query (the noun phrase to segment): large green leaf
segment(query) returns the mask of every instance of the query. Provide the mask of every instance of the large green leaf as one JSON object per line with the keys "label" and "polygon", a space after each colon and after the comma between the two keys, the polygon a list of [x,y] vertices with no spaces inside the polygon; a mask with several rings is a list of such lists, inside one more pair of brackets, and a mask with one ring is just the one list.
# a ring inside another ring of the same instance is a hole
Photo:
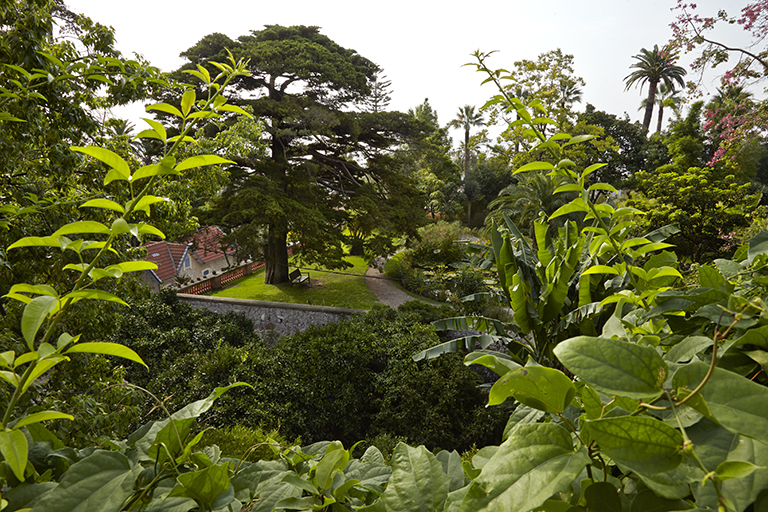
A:
{"label": "large green leaf", "polygon": [[453,492],[465,486],[465,474],[462,465],[461,457],[457,451],[450,452],[443,450],[436,455],[437,460],[442,464],[443,471],[447,474],[450,480],[449,485],[449,492]]}
{"label": "large green leaf", "polygon": [[652,347],[630,343],[622,340],[580,336],[562,342],[553,351],[567,369],[599,391],[611,396],[616,395],[637,399],[658,397],[662,391],[662,386],[666,378],[668,369],[661,357]]}
{"label": "large green leaf", "polygon": [[24,482],[24,473],[27,465],[28,449],[28,444],[26,436],[19,430],[14,430],[10,431],[0,431],[0,453],[5,461],[19,480]]}
{"label": "large green leaf", "polygon": [[559,370],[551,368],[536,366],[512,369],[495,383],[491,389],[489,396],[489,405],[497,405],[504,402],[509,395],[513,395],[516,400],[530,407],[554,414],[561,413],[571,402],[575,394],[575,388],[571,380]]}
{"label": "large green leaf", "polygon": [[198,502],[206,504],[210,506],[218,497],[229,489],[230,483],[227,464],[211,466],[201,470],[179,474],[177,478],[178,485],[171,492],[168,496],[176,496],[192,498]]}
{"label": "large green leaf", "polygon": [[618,491],[614,485],[608,482],[595,482],[587,488],[584,494],[589,510],[604,512],[622,512],[622,506]]}
{"label": "large green leaf", "polygon": [[483,468],[481,473],[470,486],[460,506],[461,512],[504,511],[527,512],[538,507],[554,494],[568,488],[589,462],[587,449],[582,447],[574,451],[571,433],[556,424],[519,425]]}
{"label": "large green leaf", "polygon": [[450,479],[443,470],[440,462],[423,446],[414,448],[400,442],[394,450],[391,461],[392,473],[387,486],[378,503],[380,510],[390,512],[442,512],[449,490]]}
{"label": "large green leaf", "polygon": [[25,306],[22,317],[21,324],[22,334],[30,350],[34,350],[34,342],[38,331],[43,323],[47,318],[50,312],[54,310],[58,304],[58,300],[54,297],[45,295],[39,296],[33,299]]}
{"label": "large green leaf", "polygon": [[71,466],[62,479],[59,485],[44,496],[33,508],[32,512],[118,512],[124,501],[132,494],[135,480],[142,471],[141,467],[133,463],[123,454],[112,451],[96,450],[92,454]]}
{"label": "large green leaf", "polygon": [[586,425],[589,434],[597,443],[600,449],[611,457],[614,461],[639,473],[647,475],[669,471],[677,467],[683,461],[682,453],[683,437],[677,430],[656,419],[642,416],[621,416],[588,421]]}
{"label": "large green leaf", "polygon": [[[89,155],[103,162],[115,171],[112,175],[112,179],[128,180],[130,173],[130,168],[123,158],[111,151],[104,148],[94,146],[90,147],[79,147],[73,146],[69,148],[74,151]],[[108,184],[110,180],[104,183]]]}
{"label": "large green leaf", "polygon": [[494,371],[497,375],[502,376],[506,374],[511,370],[517,368],[521,368],[519,364],[515,362],[506,354],[481,351],[473,351],[465,356],[464,365],[480,364]]}
{"label": "large green leaf", "polygon": [[[727,370],[715,368],[713,375],[699,393],[709,411],[718,423],[732,432],[749,436],[768,443],[768,388]],[[692,390],[703,380],[709,368],[707,364],[700,362],[694,362],[678,369],[673,378],[674,388]]]}
{"label": "large green leaf", "polygon": [[175,167],[175,171],[181,171],[196,167],[220,164],[233,164],[236,162],[214,155],[198,155],[186,159]]}
{"label": "large green leaf", "polygon": [[110,234],[111,232],[110,228],[100,222],[92,221],[76,221],[61,227],[50,236],[55,237],[72,234],[94,233],[101,234]]}
{"label": "large green leaf", "polygon": [[330,443],[324,455],[315,468],[315,482],[319,489],[323,491],[330,489],[333,482],[334,475],[345,467],[349,461],[349,452],[345,450],[341,442],[335,441]]}
{"label": "large green leaf", "polygon": [[768,253],[768,231],[762,231],[750,240],[749,239],[748,259],[750,264],[757,256],[761,254]]}
{"label": "large green leaf", "polygon": [[87,343],[80,343],[72,346],[64,353],[89,353],[114,356],[121,357],[138,363],[147,366],[136,352],[125,346],[117,343],[103,342],[89,342]]}

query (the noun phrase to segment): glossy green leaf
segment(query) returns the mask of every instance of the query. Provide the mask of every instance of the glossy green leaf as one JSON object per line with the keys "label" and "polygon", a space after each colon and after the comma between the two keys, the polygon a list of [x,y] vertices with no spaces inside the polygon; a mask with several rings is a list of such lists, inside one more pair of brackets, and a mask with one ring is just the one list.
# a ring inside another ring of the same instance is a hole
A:
{"label": "glossy green leaf", "polygon": [[72,420],[75,418],[71,415],[55,411],[41,411],[23,417],[15,424],[14,429],[19,429],[22,427],[36,423],[59,419],[65,419]]}
{"label": "glossy green leaf", "polygon": [[165,103],[160,103],[156,104],[148,105],[145,108],[146,111],[150,111],[154,110],[167,113],[179,117],[183,117],[182,113],[175,106]]}
{"label": "glossy green leaf", "polygon": [[480,351],[473,351],[466,355],[464,361],[465,365],[479,364],[488,368],[495,372],[497,375],[502,376],[506,374],[510,371],[522,366],[507,357],[505,354],[496,354]]}
{"label": "glossy green leaf", "polygon": [[181,474],[177,476],[177,481],[179,485],[172,490],[169,496],[183,496],[188,497],[208,506],[212,505],[217,498],[228,490],[230,486],[230,482],[227,464],[211,466],[201,470]]}
{"label": "glossy green leaf", "polygon": [[[730,371],[715,367],[713,375],[699,393],[709,411],[721,425],[732,432],[746,435],[768,443],[768,388]],[[673,388],[692,390],[703,380],[710,365],[697,361],[679,368],[673,378]]]}
{"label": "glossy green leaf", "polygon": [[553,351],[567,369],[599,391],[611,396],[617,395],[635,399],[654,398],[660,395],[668,370],[666,365],[655,349],[621,340],[580,336],[562,342]]}
{"label": "glossy green leaf", "polygon": [[58,301],[55,297],[45,296],[39,296],[33,299],[25,306],[22,317],[21,324],[22,334],[30,350],[34,350],[34,342],[38,331],[42,324],[47,318],[50,312],[54,310],[58,305]]}
{"label": "glossy green leaf", "polygon": [[111,151],[101,147],[92,146],[90,147],[80,147],[72,146],[70,149],[93,157],[103,162],[116,172],[114,179],[120,179],[125,180],[129,179],[130,173],[130,168],[123,158]]}
{"label": "glossy green leaf", "polygon": [[240,107],[233,105],[226,104],[216,108],[217,111],[224,111],[231,112],[246,116],[250,118],[254,118],[251,114],[247,112]]}
{"label": "glossy green leaf", "polygon": [[131,261],[129,262],[123,262],[107,267],[105,270],[109,271],[111,269],[117,269],[124,273],[141,271],[146,270],[155,270],[158,268],[157,264],[151,262],[145,261]]}
{"label": "glossy green leaf", "polygon": [[728,460],[730,461],[725,461],[718,465],[716,472],[716,478],[718,481],[722,481],[735,478],[743,478],[749,476],[761,467],[746,461],[738,461]]}
{"label": "glossy green leaf", "polygon": [[558,208],[555,212],[547,218],[551,221],[556,218],[567,214],[579,212],[588,212],[589,210],[588,206],[584,202],[581,198],[577,198],[577,199]]}
{"label": "glossy green leaf", "polygon": [[511,395],[520,402],[530,407],[551,413],[561,413],[571,402],[575,394],[575,388],[571,380],[559,370],[546,367],[529,366],[510,371],[497,381],[490,390],[489,399],[489,405],[497,405],[504,402]]}
{"label": "glossy green leaf", "polygon": [[440,462],[424,447],[413,448],[403,443],[399,443],[394,450],[391,461],[392,473],[387,486],[380,499],[383,510],[395,512],[442,512],[449,490],[449,484],[450,480],[443,470]]}
{"label": "glossy green leaf", "polygon": [[45,237],[25,237],[20,239],[8,246],[8,250],[23,247],[55,247],[62,248],[62,237],[54,236],[49,236]]}
{"label": "glossy green leaf", "polygon": [[556,493],[566,490],[590,461],[585,447],[574,450],[571,434],[557,423],[519,425],[483,467],[481,473],[470,485],[460,507],[461,512],[484,512],[507,511],[525,512],[537,508]]}
{"label": "glossy green leaf", "polygon": [[184,116],[187,117],[196,99],[195,89],[191,88],[186,90],[182,96],[181,103],[181,109]]}
{"label": "glossy green leaf", "polygon": [[39,295],[44,295],[53,297],[58,298],[59,296],[57,291],[52,287],[48,285],[32,285],[25,283],[18,283],[20,284],[13,285],[8,293],[27,293]]}
{"label": "glossy green leaf", "polygon": [[99,222],[93,221],[78,221],[76,222],[70,223],[60,228],[51,235],[54,237],[72,234],[94,233],[101,234],[110,234],[111,232],[107,226]]}
{"label": "glossy green leaf", "polygon": [[165,127],[160,123],[154,120],[146,118],[141,118],[151,126],[153,132],[155,132],[160,140],[162,140],[165,144],[167,137],[167,133]]}
{"label": "glossy green leaf", "polygon": [[233,164],[233,161],[214,155],[198,155],[186,159],[175,167],[175,171],[181,171],[196,167],[220,164]]}
{"label": "glossy green leaf", "polygon": [[82,290],[74,291],[62,297],[62,300],[71,299],[82,299],[101,300],[118,303],[127,306],[127,303],[115,295],[102,290],[92,289],[84,289]]}
{"label": "glossy green leaf", "polygon": [[151,195],[145,195],[134,207],[134,211],[143,211],[149,214],[149,206],[160,202],[164,202],[171,201],[167,198],[163,197],[158,197]]}
{"label": "glossy green leaf", "polygon": [[346,466],[349,461],[349,452],[347,452],[339,441],[334,441],[329,444],[323,457],[317,465],[315,469],[315,481],[318,487],[321,491],[325,491],[331,487],[335,473],[342,470]]}
{"label": "glossy green leaf", "polygon": [[179,172],[169,167],[165,166],[161,164],[150,164],[139,168],[133,175],[132,177],[133,181],[159,175],[178,175]]}
{"label": "glossy green leaf", "polygon": [[682,452],[683,438],[677,430],[656,419],[643,416],[621,416],[588,421],[586,425],[591,438],[597,442],[601,450],[610,456],[614,461],[639,473],[648,475],[669,471],[677,467],[683,461]]}
{"label": "glossy green leaf", "polygon": [[538,170],[550,170],[554,169],[554,165],[548,162],[536,161],[526,164],[514,171],[514,174],[531,171]]}
{"label": "glossy green leaf", "polygon": [[19,430],[11,431],[0,431],[0,453],[5,461],[13,472],[17,479],[24,481],[24,473],[27,465],[28,449],[28,444],[26,436]]}
{"label": "glossy green leaf", "polygon": [[140,357],[131,349],[123,345],[117,343],[101,342],[88,342],[86,343],[80,343],[72,346],[64,353],[89,353],[113,356],[119,357],[133,361],[143,365],[147,366]]}
{"label": "glossy green leaf", "polygon": [[71,466],[57,487],[46,494],[33,508],[33,512],[110,512],[119,510],[126,498],[132,494],[135,480],[143,468],[134,464],[123,454],[112,451],[96,450],[92,454]]}
{"label": "glossy green leaf", "polygon": [[124,208],[119,204],[113,201],[106,199],[94,199],[86,202],[80,205],[80,208],[87,207],[93,207],[98,208],[109,209],[120,213],[124,213]]}
{"label": "glossy green leaf", "polygon": [[164,239],[165,237],[164,233],[155,227],[147,224],[139,223],[137,225],[139,233],[144,234],[149,234],[157,236]]}
{"label": "glossy green leaf", "polygon": [[618,275],[618,271],[612,267],[604,265],[593,265],[581,274],[583,275],[600,274],[605,274]]}

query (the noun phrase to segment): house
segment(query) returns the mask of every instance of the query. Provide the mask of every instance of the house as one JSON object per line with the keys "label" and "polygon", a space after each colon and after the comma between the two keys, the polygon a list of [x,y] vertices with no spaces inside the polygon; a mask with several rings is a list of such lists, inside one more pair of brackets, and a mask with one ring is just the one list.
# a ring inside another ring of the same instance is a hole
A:
{"label": "house", "polygon": [[143,277],[150,287],[155,291],[184,282],[206,278],[219,271],[236,263],[236,249],[229,245],[224,252],[221,246],[221,239],[225,234],[218,226],[211,226],[198,231],[184,242],[171,242],[165,241],[153,242],[143,245],[147,252],[146,261],[150,261],[158,265],[157,270],[145,271]]}

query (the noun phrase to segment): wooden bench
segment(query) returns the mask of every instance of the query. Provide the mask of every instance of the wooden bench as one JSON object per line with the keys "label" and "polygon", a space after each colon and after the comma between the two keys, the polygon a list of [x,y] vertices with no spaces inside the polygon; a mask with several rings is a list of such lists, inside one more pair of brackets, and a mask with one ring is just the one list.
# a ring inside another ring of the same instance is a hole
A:
{"label": "wooden bench", "polygon": [[291,285],[296,284],[310,284],[310,277],[308,274],[303,276],[298,268],[289,274],[289,280]]}

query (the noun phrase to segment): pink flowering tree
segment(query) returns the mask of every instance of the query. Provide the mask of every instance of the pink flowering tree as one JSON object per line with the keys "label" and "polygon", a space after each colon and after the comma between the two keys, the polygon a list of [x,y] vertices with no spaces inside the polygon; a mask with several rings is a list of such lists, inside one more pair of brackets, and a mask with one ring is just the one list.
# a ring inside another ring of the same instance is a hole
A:
{"label": "pink flowering tree", "polygon": [[[696,52],[697,56],[691,65],[693,71],[698,74],[699,80],[688,83],[690,91],[695,94],[700,94],[699,87],[704,71],[721,66],[727,67],[721,78],[721,90],[726,91],[757,85],[768,79],[768,0],[758,0],[743,7],[739,15],[734,16],[721,9],[713,17],[699,14],[696,4],[678,0],[674,9],[678,13],[675,22],[671,24],[673,35],[669,45],[685,52]],[[734,95],[726,101],[707,109],[708,122],[704,128],[717,134],[719,145],[710,164],[714,166],[719,161],[730,167],[738,165],[739,158],[744,148],[758,137],[765,134],[768,126],[768,101],[754,101],[744,96]],[[748,44],[740,46],[731,46],[728,41],[719,40],[715,34],[716,27],[726,25],[739,25],[749,38]]]}

